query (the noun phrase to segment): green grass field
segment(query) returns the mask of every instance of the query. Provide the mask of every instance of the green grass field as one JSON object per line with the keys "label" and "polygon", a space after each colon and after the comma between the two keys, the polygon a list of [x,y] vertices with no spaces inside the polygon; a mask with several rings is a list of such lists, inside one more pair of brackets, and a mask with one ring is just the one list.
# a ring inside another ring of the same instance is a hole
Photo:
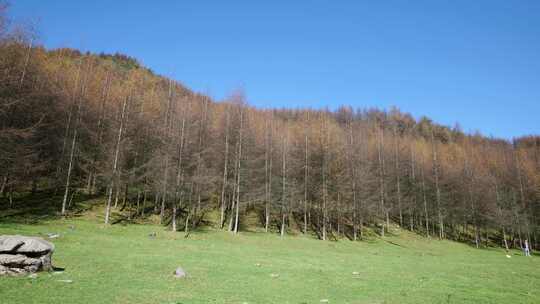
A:
{"label": "green grass field", "polygon": [[[78,217],[67,219],[45,219],[30,223],[0,219],[0,234],[43,235],[50,232],[62,234],[60,238],[52,240],[56,246],[52,264],[64,269],[63,273],[40,273],[37,278],[19,277],[0,278],[0,302],[4,304],[19,303],[273,303],[502,303],[540,303],[540,259],[536,256],[528,258],[515,251],[509,259],[501,249],[476,249],[463,244],[448,241],[428,240],[408,232],[395,230],[393,236],[361,242],[341,241],[321,241],[299,235],[281,238],[277,235],[258,232],[243,232],[236,236],[223,232],[210,229],[193,233],[186,239],[183,233],[171,233],[161,226],[136,224],[104,226],[97,213],[88,212]],[[172,274],[178,265],[183,267],[189,275],[187,279],[175,279]],[[154,231],[158,234],[154,240],[147,235]],[[72,280],[71,284],[60,280]]]}

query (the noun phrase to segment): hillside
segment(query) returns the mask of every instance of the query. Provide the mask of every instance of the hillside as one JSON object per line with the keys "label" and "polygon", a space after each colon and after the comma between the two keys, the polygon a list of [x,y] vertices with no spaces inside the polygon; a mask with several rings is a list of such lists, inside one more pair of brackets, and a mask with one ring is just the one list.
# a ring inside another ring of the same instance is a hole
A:
{"label": "hillside", "polygon": [[79,195],[103,195],[107,197],[104,222],[109,223],[111,209],[127,207],[135,212],[134,218],[159,214],[160,222],[174,230],[188,230],[205,224],[200,218],[206,213],[218,210],[223,227],[238,233],[243,215],[254,210],[259,214],[258,225],[266,230],[278,227],[283,235],[294,226],[325,240],[343,232],[350,240],[361,240],[366,228],[378,227],[382,237],[392,222],[422,235],[476,243],[479,248],[485,242],[511,247],[521,247],[527,238],[535,249],[538,245],[540,180],[540,139],[532,135],[512,142],[463,133],[458,127],[451,128],[439,125],[425,117],[419,120],[398,110],[356,109],[344,106],[334,111],[309,109],[258,109],[250,106],[241,92],[234,93],[228,100],[217,102],[191,91],[176,81],[156,75],[129,56],[83,53],[70,49],[46,50],[23,38],[7,36],[1,38],[0,51],[3,59],[0,63],[0,195],[4,208],[10,208],[16,195],[45,191],[64,195],[57,201],[51,201],[51,207],[64,215],[70,214],[69,202]]}

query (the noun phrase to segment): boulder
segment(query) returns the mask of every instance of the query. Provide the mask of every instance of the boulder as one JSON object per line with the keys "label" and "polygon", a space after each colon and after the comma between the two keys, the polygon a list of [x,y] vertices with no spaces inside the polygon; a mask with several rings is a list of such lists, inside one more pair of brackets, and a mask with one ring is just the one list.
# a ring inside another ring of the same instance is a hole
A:
{"label": "boulder", "polygon": [[24,244],[24,241],[21,240],[16,238],[2,238],[5,236],[1,236],[0,241],[0,252],[9,252],[13,251],[17,248]]}
{"label": "boulder", "polygon": [[53,269],[52,264],[52,255],[55,248],[53,244],[40,238],[15,235],[2,235],[0,238],[0,275],[23,275],[40,271],[49,271]]}

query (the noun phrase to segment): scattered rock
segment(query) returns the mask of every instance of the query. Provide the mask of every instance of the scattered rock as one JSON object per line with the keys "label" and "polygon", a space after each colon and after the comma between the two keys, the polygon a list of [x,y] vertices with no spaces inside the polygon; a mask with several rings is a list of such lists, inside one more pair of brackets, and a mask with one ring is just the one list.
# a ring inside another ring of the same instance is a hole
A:
{"label": "scattered rock", "polygon": [[46,241],[41,238],[16,235],[2,235],[0,238],[0,275],[23,275],[37,272],[38,271],[49,271],[53,269],[51,260],[54,249],[54,245]]}
{"label": "scattered rock", "polygon": [[48,233],[45,235],[47,235],[49,239],[54,239],[60,237],[60,235],[55,233]]}
{"label": "scattered rock", "polygon": [[187,275],[185,271],[180,267],[179,267],[175,270],[174,275],[174,277],[177,278],[185,278]]}
{"label": "scattered rock", "polygon": [[279,277],[279,274],[273,273],[269,275],[271,276],[269,277],[275,278]]}

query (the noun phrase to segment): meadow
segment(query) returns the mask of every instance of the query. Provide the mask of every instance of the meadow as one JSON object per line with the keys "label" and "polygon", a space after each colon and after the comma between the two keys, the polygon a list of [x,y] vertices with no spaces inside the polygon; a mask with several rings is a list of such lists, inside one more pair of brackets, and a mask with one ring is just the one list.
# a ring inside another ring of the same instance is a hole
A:
{"label": "meadow", "polygon": [[[297,233],[281,238],[276,234],[247,229],[237,235],[209,227],[192,233],[186,238],[183,232],[170,232],[166,227],[149,223],[131,223],[123,222],[113,225],[102,225],[101,208],[95,208],[68,218],[52,217],[36,217],[30,221],[28,215],[2,216],[0,223],[0,234],[19,234],[46,237],[46,233],[58,233],[60,237],[50,240],[57,246],[52,261],[57,270],[52,273],[40,273],[37,278],[21,277],[0,277],[0,298],[2,303],[253,303],[473,303],[540,303],[540,260],[537,256],[525,257],[518,251],[510,252],[511,258],[500,248],[478,249],[466,244],[426,238],[394,227],[389,236],[382,238],[373,236],[364,241],[354,242],[344,239],[337,241],[323,241]],[[186,279],[173,278],[173,271],[180,266],[189,274]]]}

